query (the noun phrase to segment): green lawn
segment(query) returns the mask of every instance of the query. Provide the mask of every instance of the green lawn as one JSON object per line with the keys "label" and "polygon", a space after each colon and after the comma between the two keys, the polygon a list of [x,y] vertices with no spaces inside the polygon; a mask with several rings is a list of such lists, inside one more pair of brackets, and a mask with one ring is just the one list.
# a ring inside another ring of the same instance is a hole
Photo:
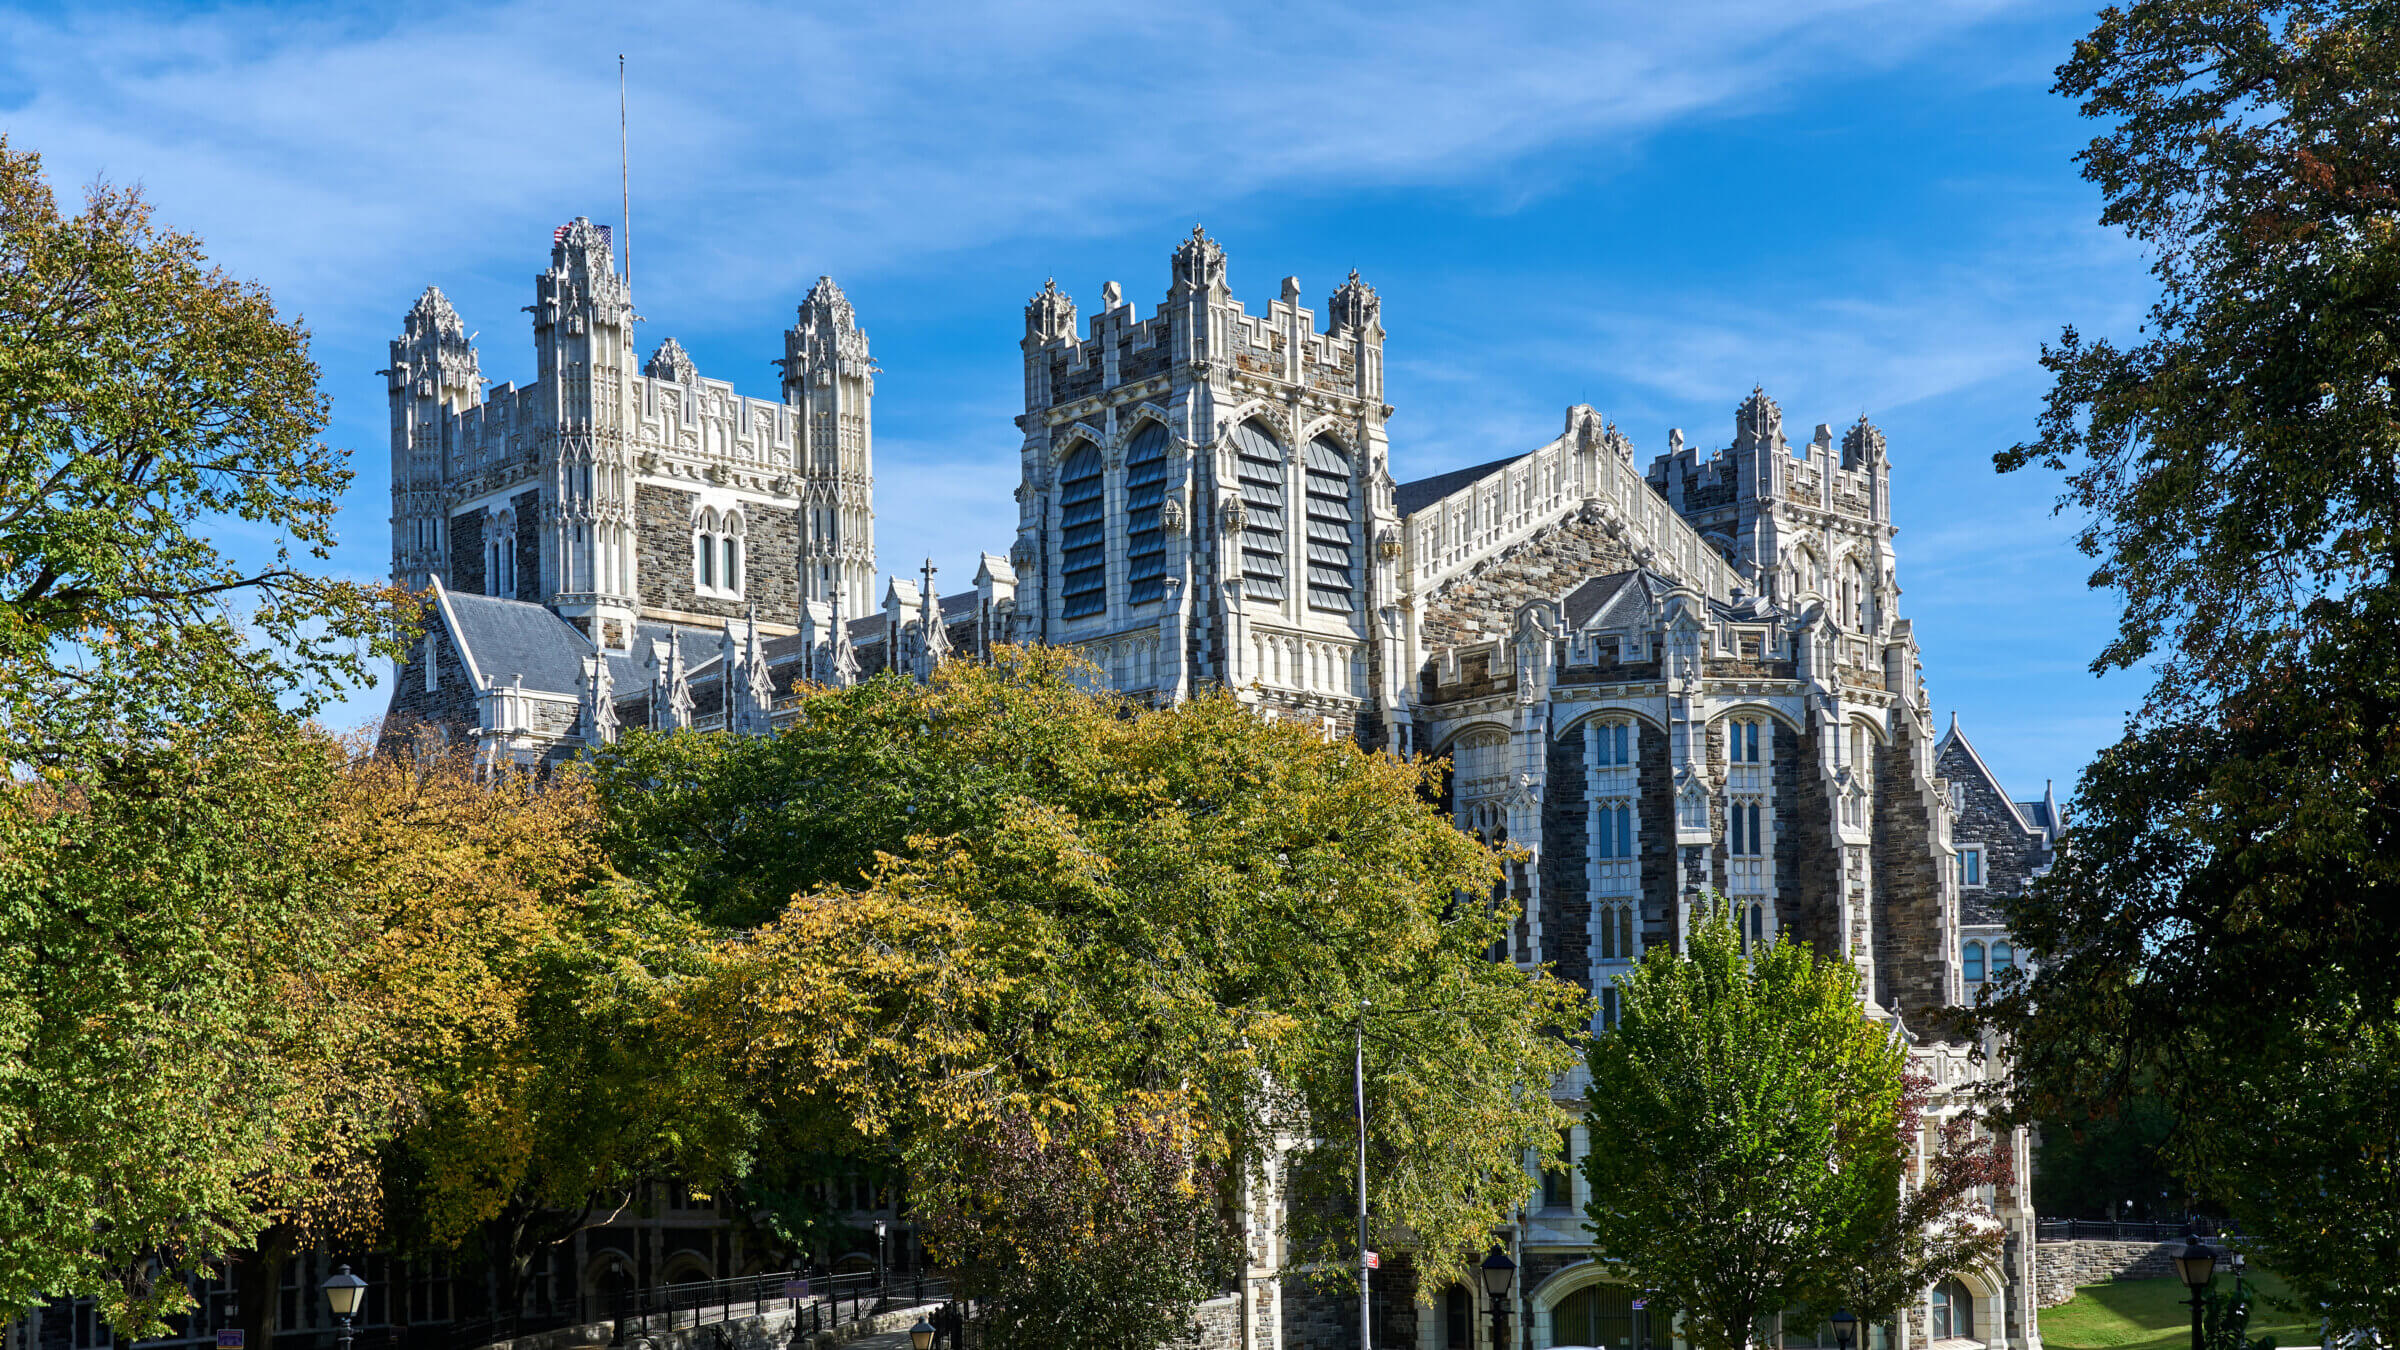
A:
{"label": "green lawn", "polygon": [[[2055,1350],[2189,1350],[2190,1314],[2183,1285],[2171,1277],[2082,1286],[2068,1303],[2040,1312],[2040,1330],[2045,1346]],[[2318,1324],[2272,1306],[2268,1300],[2286,1294],[2282,1280],[2266,1272],[2253,1272],[2248,1282],[2254,1293],[2249,1331],[2252,1337],[2272,1335],[2279,1350],[2318,1345]],[[2230,1289],[2230,1279],[2220,1275],[2218,1289]]]}

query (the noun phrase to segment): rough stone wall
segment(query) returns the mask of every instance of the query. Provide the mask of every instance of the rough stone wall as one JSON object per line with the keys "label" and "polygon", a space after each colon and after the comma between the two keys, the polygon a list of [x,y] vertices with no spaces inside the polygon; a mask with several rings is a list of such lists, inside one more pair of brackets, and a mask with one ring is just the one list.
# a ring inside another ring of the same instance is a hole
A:
{"label": "rough stone wall", "polygon": [[1195,1312],[1199,1335],[1177,1344],[1190,1350],[1238,1350],[1241,1345],[1241,1302],[1239,1294],[1228,1294],[1203,1302]]}
{"label": "rough stone wall", "polygon": [[1556,974],[1588,990],[1591,986],[1590,931],[1591,904],[1587,868],[1590,829],[1583,733],[1579,728],[1549,743],[1546,787],[1543,805],[1543,852],[1541,860],[1543,955]]}
{"label": "rough stone wall", "polygon": [[539,490],[516,494],[510,501],[516,524],[515,594],[512,598],[538,603],[544,601],[542,557],[540,534]]}
{"label": "rough stone wall", "polygon": [[2162,1242],[2075,1240],[2036,1243],[2036,1307],[2043,1308],[2057,1307],[2073,1297],[2078,1286],[2121,1280],[2174,1276],[2173,1254],[2183,1246],[2179,1239]]}
{"label": "rough stone wall", "polygon": [[691,515],[695,494],[648,483],[635,484],[635,519],[639,600],[644,607],[681,610],[689,609],[697,598],[693,573]]}
{"label": "rough stone wall", "polygon": [[485,592],[484,541],[485,515],[479,510],[452,517],[448,523],[450,546],[449,575],[446,583],[450,589],[480,594]]}
{"label": "rough stone wall", "polygon": [[1992,904],[1996,899],[2021,894],[2039,850],[2038,837],[2021,828],[2011,805],[1974,765],[1973,757],[1962,743],[1952,739],[1938,760],[1937,769],[1949,783],[1964,789],[1965,807],[1953,824],[1954,843],[1984,845],[1985,885],[1979,889],[1960,888],[1961,924],[1990,924],[2004,922]]}
{"label": "rough stone wall", "polygon": [[1631,570],[1637,565],[1625,545],[1596,520],[1579,515],[1541,532],[1510,549],[1482,567],[1447,584],[1426,601],[1418,623],[1426,650],[1490,640],[1507,632],[1518,606],[1531,599],[1559,599],[1586,579]]}
{"label": "rough stone wall", "polygon": [[[1358,1344],[1358,1299],[1355,1289],[1317,1288],[1300,1276],[1285,1281],[1283,1301],[1283,1343],[1288,1350],[1353,1350]],[[1387,1255],[1372,1285],[1373,1344],[1391,1349],[1415,1345],[1417,1334],[1417,1278],[1411,1260],[1404,1254]]]}
{"label": "rough stone wall", "polygon": [[1807,942],[1822,955],[1839,955],[1839,901],[1843,890],[1842,849],[1834,837],[1835,804],[1818,770],[1822,734],[1812,718],[1806,729],[1794,736],[1778,735],[1779,748],[1787,738],[1793,742],[1790,758],[1777,757],[1775,774],[1779,826],[1788,833],[1778,843],[1779,920],[1786,935]]}
{"label": "rough stone wall", "polygon": [[1873,862],[1877,992],[1886,1004],[1896,998],[1903,1017],[1915,1026],[1929,1026],[1931,1011],[1947,1005],[1946,975],[1950,937],[1942,931],[1941,860],[1934,850],[1930,813],[1911,771],[1913,729],[1904,718],[1893,743],[1875,750]]}
{"label": "rough stone wall", "polygon": [[442,727],[454,740],[470,733],[477,724],[475,693],[453,636],[437,619],[426,626],[433,639],[437,688],[426,691],[423,663],[424,638],[415,643],[406,661],[397,663],[393,691],[379,740],[379,751],[405,750],[422,726]]}
{"label": "rough stone wall", "polygon": [[1649,722],[1635,722],[1638,747],[1636,768],[1642,940],[1644,947],[1672,943],[1677,896],[1680,890],[1677,851],[1674,841],[1673,785],[1669,743],[1666,733]]}

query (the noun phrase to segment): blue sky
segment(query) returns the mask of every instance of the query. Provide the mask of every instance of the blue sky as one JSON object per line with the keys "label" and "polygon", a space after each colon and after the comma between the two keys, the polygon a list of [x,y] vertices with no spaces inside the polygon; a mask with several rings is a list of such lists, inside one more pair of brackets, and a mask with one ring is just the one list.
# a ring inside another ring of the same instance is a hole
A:
{"label": "blue sky", "polygon": [[[1354,266],[1383,293],[1394,470],[1403,479],[1527,450],[1555,435],[1568,404],[1593,403],[1653,456],[1676,426],[1701,445],[1726,444],[1736,403],[1757,383],[1780,401],[1791,433],[1868,414],[1890,435],[1901,582],[1937,708],[1958,711],[1985,758],[2019,796],[2072,779],[2140,695],[2134,681],[2086,673],[2114,615],[2051,509],[2054,478],[1992,473],[1991,454],[2028,434],[2043,389],[2037,348],[2062,325],[2128,335],[2150,294],[2143,257],[2095,222],[2099,201],[2070,160],[2090,132],[2048,88],[2089,7],[1896,0],[1589,5],[929,5],[868,4],[0,7],[0,127],[69,190],[97,176],[145,185],[163,215],[310,324],[334,413],[330,439],[357,454],[337,566],[370,577],[388,568],[385,344],[422,287],[438,283],[461,309],[495,381],[531,374],[527,303],[553,227],[570,216],[618,217],[616,55],[630,58],[634,265],[646,346],[676,335],[710,374],[773,397],[781,332],[811,280],[831,273],[852,296],[881,365],[876,412],[878,550],[886,572],[931,558],[959,585],[1013,534],[1023,301],[1051,275],[1090,310],[1109,279],[1146,307],[1164,295],[1171,246],[1198,221],[1227,245],[1236,292],[1259,309],[1293,273],[1315,304]],[[370,691],[345,705],[351,721],[381,710]]]}

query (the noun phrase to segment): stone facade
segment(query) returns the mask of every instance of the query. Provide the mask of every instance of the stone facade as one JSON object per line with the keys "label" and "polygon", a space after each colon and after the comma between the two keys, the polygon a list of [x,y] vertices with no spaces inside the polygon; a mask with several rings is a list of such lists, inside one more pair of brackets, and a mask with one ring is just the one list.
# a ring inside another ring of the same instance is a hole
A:
{"label": "stone facade", "polygon": [[2080,1286],[2120,1280],[2175,1277],[2174,1255],[2185,1245],[2180,1238],[2162,1242],[2083,1240],[2038,1242],[2036,1307],[2053,1308],[2070,1300]]}
{"label": "stone facade", "polygon": [[1957,858],[1954,873],[1960,896],[1959,935],[1963,997],[1972,1001],[1993,978],[2025,962],[2009,932],[1998,902],[2021,895],[2026,887],[2048,871],[2063,823],[2055,794],[2047,784],[2040,800],[2013,801],[1982,760],[1954,717],[1937,755],[1951,797]]}
{"label": "stone facade", "polygon": [[[1210,687],[1372,750],[1446,759],[1445,805],[1460,826],[1527,851],[1498,896],[1518,912],[1508,954],[1598,993],[1597,1030],[1615,1024],[1615,983],[1650,947],[1680,947],[1706,905],[1729,904],[1747,940],[1802,940],[1857,965],[1865,1015],[1891,1025],[1937,1090],[1929,1131],[2006,1065],[1998,1050],[1945,1040],[1938,1011],[1968,994],[1964,960],[1982,898],[2045,865],[2057,809],[2009,803],[1955,731],[1938,742],[1912,627],[1899,615],[1887,445],[1868,421],[1791,445],[1776,403],[1756,389],[1735,408],[1730,444],[1705,452],[1673,431],[1645,470],[1630,440],[1588,406],[1571,407],[1552,441],[1477,467],[1401,484],[1389,473],[1380,299],[1355,273],[1328,298],[1322,331],[1293,277],[1258,316],[1234,299],[1223,248],[1197,230],[1174,249],[1166,298],[1144,318],[1111,282],[1088,326],[1054,284],[1026,305],[1020,488],[1009,557],[984,554],[972,589],[940,595],[933,569],[891,580],[870,609],[859,568],[871,569],[870,362],[846,299],[821,279],[788,339],[783,402],[737,398],[669,342],[635,370],[626,292],[592,226],[565,227],[535,307],[541,379],[485,392],[456,314],[429,291],[393,348],[395,578],[434,595],[433,690],[401,671],[394,714],[457,725],[500,758],[531,765],[606,742],[618,727],[770,729],[802,682],[844,684],[884,670],[917,677],[1011,639],[1076,647],[1127,697],[1163,706]],[[1356,1343],[1357,1304],[1290,1284],[1267,1245],[1254,1251],[1234,1317],[1247,1350]],[[1547,1350],[1551,1308],[1607,1274],[1589,1260],[1573,1207],[1519,1217],[1505,1235],[1524,1271],[1514,1316],[1525,1350]],[[1984,1197],[2012,1238],[2004,1261],[1970,1276],[1993,1350],[2036,1350],[2028,1143],[2010,1137],[2019,1180]],[[1396,1251],[1378,1282],[1383,1343],[1446,1350],[1449,1298],[1469,1272],[1414,1271]],[[1960,843],[1996,862],[2004,841],[2017,858],[1962,894]],[[1554,1086],[1562,1104],[1581,1104],[1580,1075]],[[1489,1337],[1478,1295],[1470,1340]]]}

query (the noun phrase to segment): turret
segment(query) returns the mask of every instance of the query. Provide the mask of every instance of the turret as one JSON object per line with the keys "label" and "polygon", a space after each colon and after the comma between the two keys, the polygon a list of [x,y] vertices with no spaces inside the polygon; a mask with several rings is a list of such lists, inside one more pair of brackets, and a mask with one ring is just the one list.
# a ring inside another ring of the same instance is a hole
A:
{"label": "turret", "polygon": [[637,590],[631,470],[627,431],[632,421],[632,380],[639,367],[632,331],[633,312],[628,288],[615,269],[611,232],[579,216],[555,232],[551,267],[537,278],[533,312],[542,402],[555,443],[541,485],[542,593],[552,597],[552,608],[608,650],[630,651]]}
{"label": "turret", "polygon": [[438,288],[427,288],[405,318],[402,335],[390,342],[390,365],[385,371],[391,413],[393,578],[404,587],[421,590],[434,576],[449,577],[444,496],[449,476],[453,415],[482,401],[478,356],[457,313]]}
{"label": "turret", "polygon": [[858,327],[851,303],[830,277],[821,276],[799,307],[796,324],[786,333],[786,356],[782,362],[784,402],[797,409],[802,433],[796,440],[794,472],[803,484],[799,526],[799,592],[804,599],[823,600],[839,595],[850,612],[871,611],[875,578],[872,496],[872,402],[876,372],[865,333]]}

